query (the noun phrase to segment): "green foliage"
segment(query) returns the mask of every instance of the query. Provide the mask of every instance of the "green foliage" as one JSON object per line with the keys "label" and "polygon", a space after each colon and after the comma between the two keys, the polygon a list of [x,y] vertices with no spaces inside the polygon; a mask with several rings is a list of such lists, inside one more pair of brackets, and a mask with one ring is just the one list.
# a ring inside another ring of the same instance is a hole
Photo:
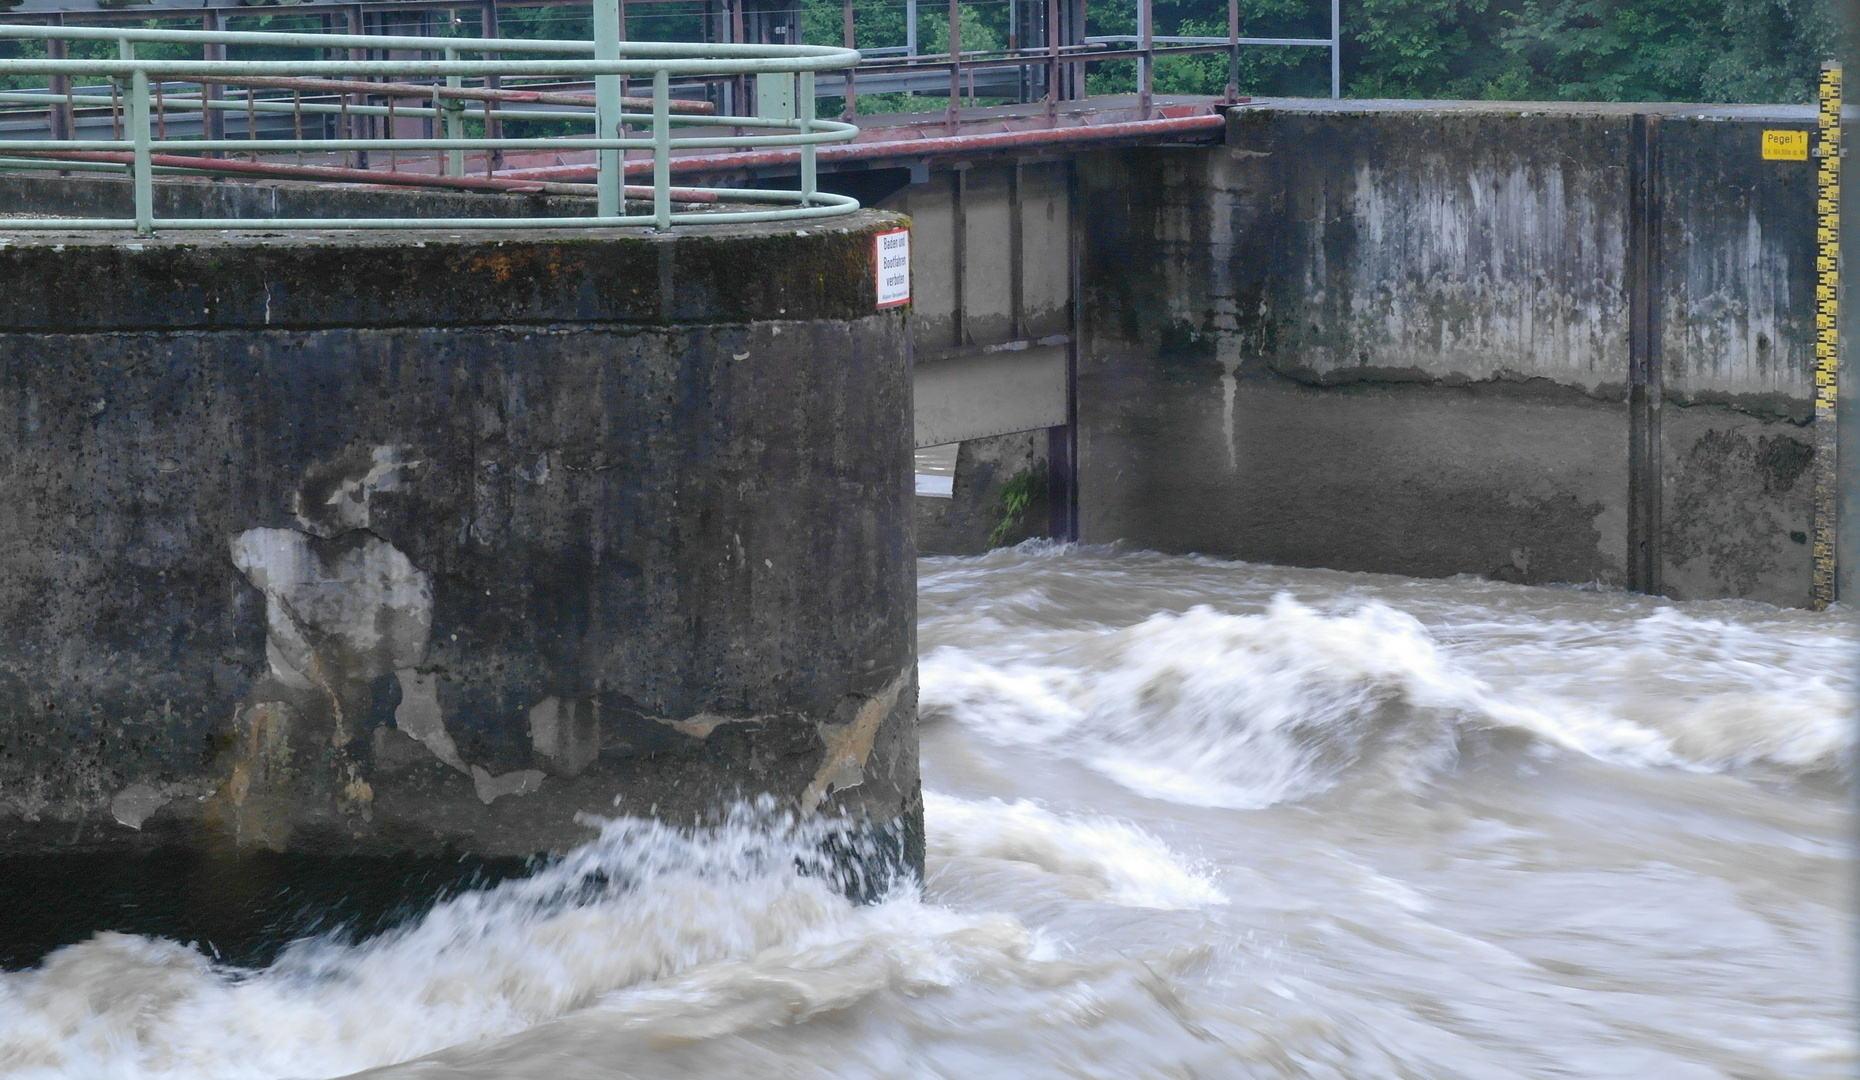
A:
{"label": "green foliage", "polygon": [[[43,59],[46,55],[45,44],[41,41],[22,39],[0,39],[0,59],[18,58],[23,59]],[[48,85],[46,78],[35,76],[0,76],[0,90],[40,89]]]}
{"label": "green foliage", "polygon": [[[201,55],[198,47],[169,43],[141,43],[136,55],[151,59],[198,59]],[[0,39],[0,58],[43,59],[47,56],[46,41],[30,39]],[[115,41],[74,41],[68,44],[68,56],[78,59],[115,59],[119,54],[119,47]],[[39,89],[48,86],[47,78],[36,76],[0,76],[0,90]],[[141,28],[169,28],[198,29],[197,20],[181,24],[149,20],[129,25]],[[101,78],[83,79],[78,82],[94,85],[105,84]]]}
{"label": "green foliage", "polygon": [[1011,535],[1023,527],[1023,520],[1028,510],[1045,492],[1048,482],[1046,467],[1043,463],[1035,468],[1016,473],[1003,486],[994,511],[997,523],[989,535],[988,543],[991,548],[1003,545]]}
{"label": "green foliage", "polygon": [[1482,98],[1498,100],[1669,100],[1715,102],[1803,102],[1810,99],[1819,61],[1835,52],[1834,0],[1356,0],[1346,6],[1346,87],[1351,96]]}
{"label": "green foliage", "polygon": [[[1480,98],[1499,100],[1667,100],[1713,102],[1803,102],[1811,99],[1819,61],[1836,52],[1836,0],[1344,0],[1344,90],[1351,97]],[[1239,53],[1238,86],[1241,94],[1322,96],[1329,92],[1329,55],[1320,48],[1245,47]],[[1330,31],[1325,0],[1236,0],[1243,36],[1326,37]],[[628,36],[637,40],[703,40],[702,0],[629,4]],[[507,38],[586,39],[592,34],[588,10],[566,5],[502,10],[500,32]],[[1166,57],[1156,64],[1155,88],[1164,94],[1219,94],[1228,82],[1226,53]],[[1154,0],[1155,30],[1160,35],[1225,36],[1228,0]],[[853,0],[858,48],[902,47],[906,41],[904,0]],[[1008,0],[962,0],[959,10],[964,51],[1003,49],[1008,39]],[[803,40],[817,44],[841,44],[844,0],[801,0]],[[1136,33],[1136,0],[1089,0],[1087,31],[1094,35]],[[948,3],[921,0],[918,46],[926,54],[948,49]],[[1092,64],[1087,77],[1091,94],[1128,93],[1136,89],[1134,64],[1126,60]],[[296,30],[320,27],[318,16],[285,12],[230,19],[235,29]],[[901,94],[860,95],[861,113],[936,108],[937,103]],[[476,37],[482,30],[476,10],[462,7],[451,19],[436,18],[426,33]],[[0,56],[43,57],[42,42],[0,42]],[[236,59],[309,57],[310,50],[239,49]],[[114,42],[72,44],[73,57],[114,56]],[[186,46],[146,45],[143,55],[174,59],[198,54]],[[0,79],[0,89],[44,86],[44,79]],[[822,115],[837,113],[837,103],[822,101]]]}
{"label": "green foliage", "polygon": [[[1329,52],[1314,48],[1244,47],[1239,55],[1238,87],[1242,94],[1313,95],[1328,93]],[[1328,37],[1328,5],[1321,0],[1237,0],[1241,35],[1257,37]],[[1162,58],[1157,62],[1154,83],[1158,94],[1221,94],[1227,85],[1229,57],[1224,52]],[[1164,35],[1225,37],[1227,33],[1227,3],[1223,0],[1153,0],[1154,33]],[[1100,0],[1087,6],[1088,35],[1134,35],[1137,31],[1136,0]],[[1111,61],[1093,65],[1086,78],[1092,94],[1134,93],[1136,89],[1135,63],[1130,61]]]}
{"label": "green foliage", "polygon": [[[1819,62],[1836,51],[1835,0],[1344,0],[1344,86],[1351,97],[1482,98],[1497,100],[1676,100],[1710,102],[1802,102],[1810,100]],[[1239,92],[1266,95],[1326,95],[1329,87],[1329,55],[1323,48],[1246,47],[1239,53]],[[1328,5],[1321,0],[1236,0],[1243,36],[1328,37]],[[1160,94],[1219,94],[1227,83],[1228,56],[1214,53],[1166,58],[1156,63],[1155,86]],[[1156,34],[1224,37],[1227,29],[1227,0],[1154,0]],[[903,45],[904,4],[898,0],[854,0],[859,48]],[[964,50],[1005,47],[1008,17],[1006,0],[969,0],[960,6]],[[803,0],[804,40],[839,45],[843,36],[843,0]],[[1092,36],[1136,33],[1136,0],[1089,0],[1087,30]],[[1086,77],[1092,94],[1130,93],[1137,87],[1133,62],[1109,61],[1092,65]],[[926,54],[947,49],[947,5],[925,0],[920,4],[920,47]],[[861,96],[861,112],[924,107],[920,99],[871,100]]]}
{"label": "green foliage", "polygon": [[[856,47],[863,49],[894,48],[907,45],[906,6],[899,0],[854,0]],[[961,47],[964,53],[1005,49],[1008,39],[1007,6],[1004,0],[986,0],[980,3],[962,3],[959,8]],[[844,0],[802,0],[802,40],[809,44],[840,45],[844,43]],[[948,5],[924,0],[919,7],[919,53],[942,54],[949,49]],[[941,109],[945,100],[910,96],[902,93],[858,95],[858,112],[873,114]],[[841,98],[821,98],[818,115],[837,116],[844,104]],[[1006,103],[1002,99],[982,97],[975,104],[984,105]]]}
{"label": "green foliage", "polygon": [[1569,99],[1625,100],[1686,99],[1709,101],[1809,101],[1819,61],[1833,52],[1836,43],[1833,11],[1815,0],[1645,0],[1631,5],[1590,0],[1563,0],[1549,5],[1527,0],[1502,33],[1500,42],[1534,92]]}

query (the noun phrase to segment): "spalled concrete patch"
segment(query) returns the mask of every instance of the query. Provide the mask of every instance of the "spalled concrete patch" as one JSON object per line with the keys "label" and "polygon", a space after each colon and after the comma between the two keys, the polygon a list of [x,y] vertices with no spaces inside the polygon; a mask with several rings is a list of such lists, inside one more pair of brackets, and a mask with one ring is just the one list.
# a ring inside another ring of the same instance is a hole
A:
{"label": "spalled concrete patch", "polygon": [[487,806],[500,797],[512,795],[529,795],[541,789],[545,776],[541,770],[521,770],[494,776],[480,766],[474,765],[469,768],[476,795]]}
{"label": "spalled concrete patch", "polygon": [[874,739],[880,726],[896,706],[900,695],[909,684],[914,672],[907,670],[873,696],[850,695],[842,705],[842,713],[850,712],[850,720],[834,723],[820,723],[816,725],[824,750],[819,768],[802,796],[802,813],[813,814],[826,797],[835,791],[858,786],[864,782],[864,768],[872,752]]}
{"label": "spalled concrete patch", "polygon": [[136,782],[115,795],[110,804],[111,814],[117,822],[132,829],[140,830],[146,820],[169,801],[169,797],[150,785]]}
{"label": "spalled concrete patch", "polygon": [[360,530],[325,538],[290,529],[256,528],[243,533],[231,543],[231,560],[267,598],[267,653],[273,678],[293,689],[333,689],[337,683],[367,680],[418,664],[425,655],[432,617],[432,590],[428,577],[391,544]]}
{"label": "spalled concrete patch", "polygon": [[436,675],[409,668],[396,673],[403,697],[394,714],[396,727],[428,749],[434,757],[461,772],[468,772],[454,741],[446,728],[438,697]]}
{"label": "spalled concrete patch", "polygon": [[675,720],[660,718],[655,718],[682,734],[699,739],[707,739],[718,727],[729,724],[746,723],[758,723],[768,718],[762,717],[730,717],[707,712],[696,714],[682,720]]}

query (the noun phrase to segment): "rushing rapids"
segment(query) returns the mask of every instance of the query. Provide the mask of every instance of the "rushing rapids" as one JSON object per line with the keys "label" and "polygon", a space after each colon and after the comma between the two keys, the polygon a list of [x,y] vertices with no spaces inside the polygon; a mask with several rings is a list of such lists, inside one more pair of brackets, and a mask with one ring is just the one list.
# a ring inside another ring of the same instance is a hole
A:
{"label": "rushing rapids", "polygon": [[1854,1072],[1848,904],[1854,618],[1730,602],[1680,604],[1612,591],[1352,575],[1149,554],[1030,545],[976,559],[924,560],[919,594],[929,879],[857,906],[815,857],[817,830],[753,808],[697,837],[626,818],[590,823],[592,842],[529,878],[458,896],[383,937],[307,937],[264,970],[235,969],[186,944],[110,934],[58,951],[37,969],[0,975],[0,1076],[147,1077],[894,1077],[1839,1077]]}

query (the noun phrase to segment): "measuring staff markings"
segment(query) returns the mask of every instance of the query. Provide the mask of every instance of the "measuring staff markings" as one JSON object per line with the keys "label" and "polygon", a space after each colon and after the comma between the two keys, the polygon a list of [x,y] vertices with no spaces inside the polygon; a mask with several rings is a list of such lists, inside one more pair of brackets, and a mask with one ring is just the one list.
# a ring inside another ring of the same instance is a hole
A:
{"label": "measuring staff markings", "polygon": [[1815,343],[1814,496],[1812,605],[1820,611],[1836,600],[1836,426],[1838,363],[1837,317],[1840,264],[1839,231],[1840,118],[1842,99],[1842,69],[1837,61],[1823,64],[1819,90],[1816,196],[1817,229]]}

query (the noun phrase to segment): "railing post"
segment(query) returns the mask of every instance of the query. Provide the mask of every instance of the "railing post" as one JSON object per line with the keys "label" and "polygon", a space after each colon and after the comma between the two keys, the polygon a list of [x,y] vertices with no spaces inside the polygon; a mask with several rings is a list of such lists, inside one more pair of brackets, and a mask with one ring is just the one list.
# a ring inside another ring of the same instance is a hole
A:
{"label": "railing post", "polygon": [[1228,0],[1228,30],[1229,42],[1228,75],[1226,90],[1226,98],[1230,104],[1238,101],[1239,54],[1239,0]]}
{"label": "railing post", "polygon": [[[212,106],[225,101],[225,85],[217,83],[202,84],[202,133],[206,139],[223,141],[226,137],[225,112]],[[224,41],[208,41],[202,43],[202,59],[208,63],[226,60],[226,47]],[[223,30],[223,22],[219,12],[209,7],[202,11],[202,28],[204,32],[217,33]],[[224,150],[214,150],[207,153],[210,158],[223,158],[227,156]]]}
{"label": "railing post", "polygon": [[1060,77],[1059,52],[1060,17],[1058,0],[1048,0],[1045,33],[1048,53],[1046,98],[1045,102],[1046,120],[1049,127],[1057,127],[1057,102],[1059,95],[1059,81]]}
{"label": "railing post", "polygon": [[[750,88],[750,78],[746,73],[735,76],[732,109],[732,115],[753,115],[754,100]],[[730,43],[737,44],[746,43],[743,4],[745,0],[730,0],[730,22],[731,30]],[[732,130],[733,136],[741,136],[742,128],[736,128]]]}
{"label": "railing post", "polygon": [[[856,67],[845,69],[842,119],[851,122],[857,113]],[[853,0],[844,0],[843,9],[843,42],[845,49],[856,49],[855,15]]]}
{"label": "railing post", "polygon": [[1331,98],[1337,99],[1341,98],[1341,25],[1340,0],[1331,0]]}
{"label": "railing post", "polygon": [[[498,12],[496,0],[487,0],[483,7],[481,37],[492,39],[499,37],[500,33]],[[494,103],[486,102],[483,107],[486,139],[494,141],[502,138],[502,120],[491,115]],[[486,152],[486,177],[494,177],[496,171],[502,164],[502,151],[495,148],[488,148]],[[501,77],[494,74],[485,78],[485,88],[496,90],[501,88]],[[482,59],[496,60],[501,58],[502,53],[486,53]]]}
{"label": "railing post", "polygon": [[[465,138],[464,123],[464,102],[457,98],[446,98],[444,102],[445,129],[447,139],[461,139]],[[465,150],[447,150],[447,173],[453,176],[465,176]],[[447,88],[458,88],[463,85],[462,76],[448,75],[445,80]],[[454,48],[447,48],[444,55],[447,61],[458,60],[458,51]]]}
{"label": "railing post", "polygon": [[1153,94],[1153,8],[1151,0],[1137,0],[1139,48],[1138,69],[1138,101],[1140,118],[1146,120],[1151,119]]}
{"label": "railing post", "polygon": [[[1016,0],[1008,0],[1007,8],[1008,12],[1007,27],[1009,54],[1017,58],[1020,56],[1021,44],[1019,29],[1019,8]],[[1016,103],[1023,103],[1026,99],[1025,87],[1028,71],[1026,65],[1019,65],[1014,68],[1016,75],[1016,88],[1015,99]]]}
{"label": "railing post", "polygon": [[[623,216],[624,167],[620,150],[599,150],[597,154],[597,215],[603,217]],[[595,59],[612,61],[620,59],[619,0],[593,0],[593,12]],[[617,74],[595,76],[598,138],[608,139],[618,138],[622,104],[621,77]],[[655,80],[655,98],[658,84]]]}
{"label": "railing post", "polygon": [[1081,50],[1068,66],[1067,91],[1068,100],[1084,99],[1089,95],[1088,68],[1083,50],[1088,22],[1087,8],[1089,0],[1069,0],[1069,25],[1068,44],[1080,46]]}
{"label": "railing post", "polygon": [[[145,236],[153,233],[153,199],[150,136],[149,83],[146,71],[138,69],[132,73],[129,100],[129,126],[133,147],[133,167],[134,213],[137,233]],[[125,60],[135,60],[134,44],[125,40],[119,43],[120,57]]]}
{"label": "railing post", "polygon": [[[73,91],[69,75],[57,75],[49,77],[48,90],[51,97],[59,100],[48,106],[48,120],[51,138],[55,140],[75,139],[74,110],[70,103]],[[49,59],[61,60],[67,58],[67,45],[64,40],[53,38],[46,41],[46,54]]]}
{"label": "railing post", "polygon": [[[798,128],[804,135],[812,133],[815,116],[814,71],[808,70],[799,73],[799,91],[797,95]],[[816,146],[809,141],[801,146],[801,189],[803,206],[810,205],[817,188],[817,168]]]}
{"label": "railing post", "polygon": [[[371,138],[374,128],[373,119],[367,116],[347,116],[344,122],[344,139]],[[366,32],[366,19],[360,6],[350,6],[345,13],[348,35],[361,36]],[[349,163],[355,169],[368,169],[368,153],[365,149],[352,152]],[[348,51],[347,58],[352,61],[366,60],[368,50],[352,47]],[[356,104],[366,106],[369,100],[365,97],[358,97]],[[347,104],[348,98],[345,94],[342,101]],[[360,134],[356,133],[359,119]]]}
{"label": "railing post", "polygon": [[949,96],[946,113],[946,126],[949,135],[956,135],[959,129],[959,117],[961,69],[960,52],[961,44],[959,0],[948,0],[948,27],[950,70]]}
{"label": "railing post", "polygon": [[667,230],[671,225],[670,170],[670,154],[671,148],[669,98],[669,72],[662,68],[654,72],[653,91],[653,139],[654,211],[656,229]]}

